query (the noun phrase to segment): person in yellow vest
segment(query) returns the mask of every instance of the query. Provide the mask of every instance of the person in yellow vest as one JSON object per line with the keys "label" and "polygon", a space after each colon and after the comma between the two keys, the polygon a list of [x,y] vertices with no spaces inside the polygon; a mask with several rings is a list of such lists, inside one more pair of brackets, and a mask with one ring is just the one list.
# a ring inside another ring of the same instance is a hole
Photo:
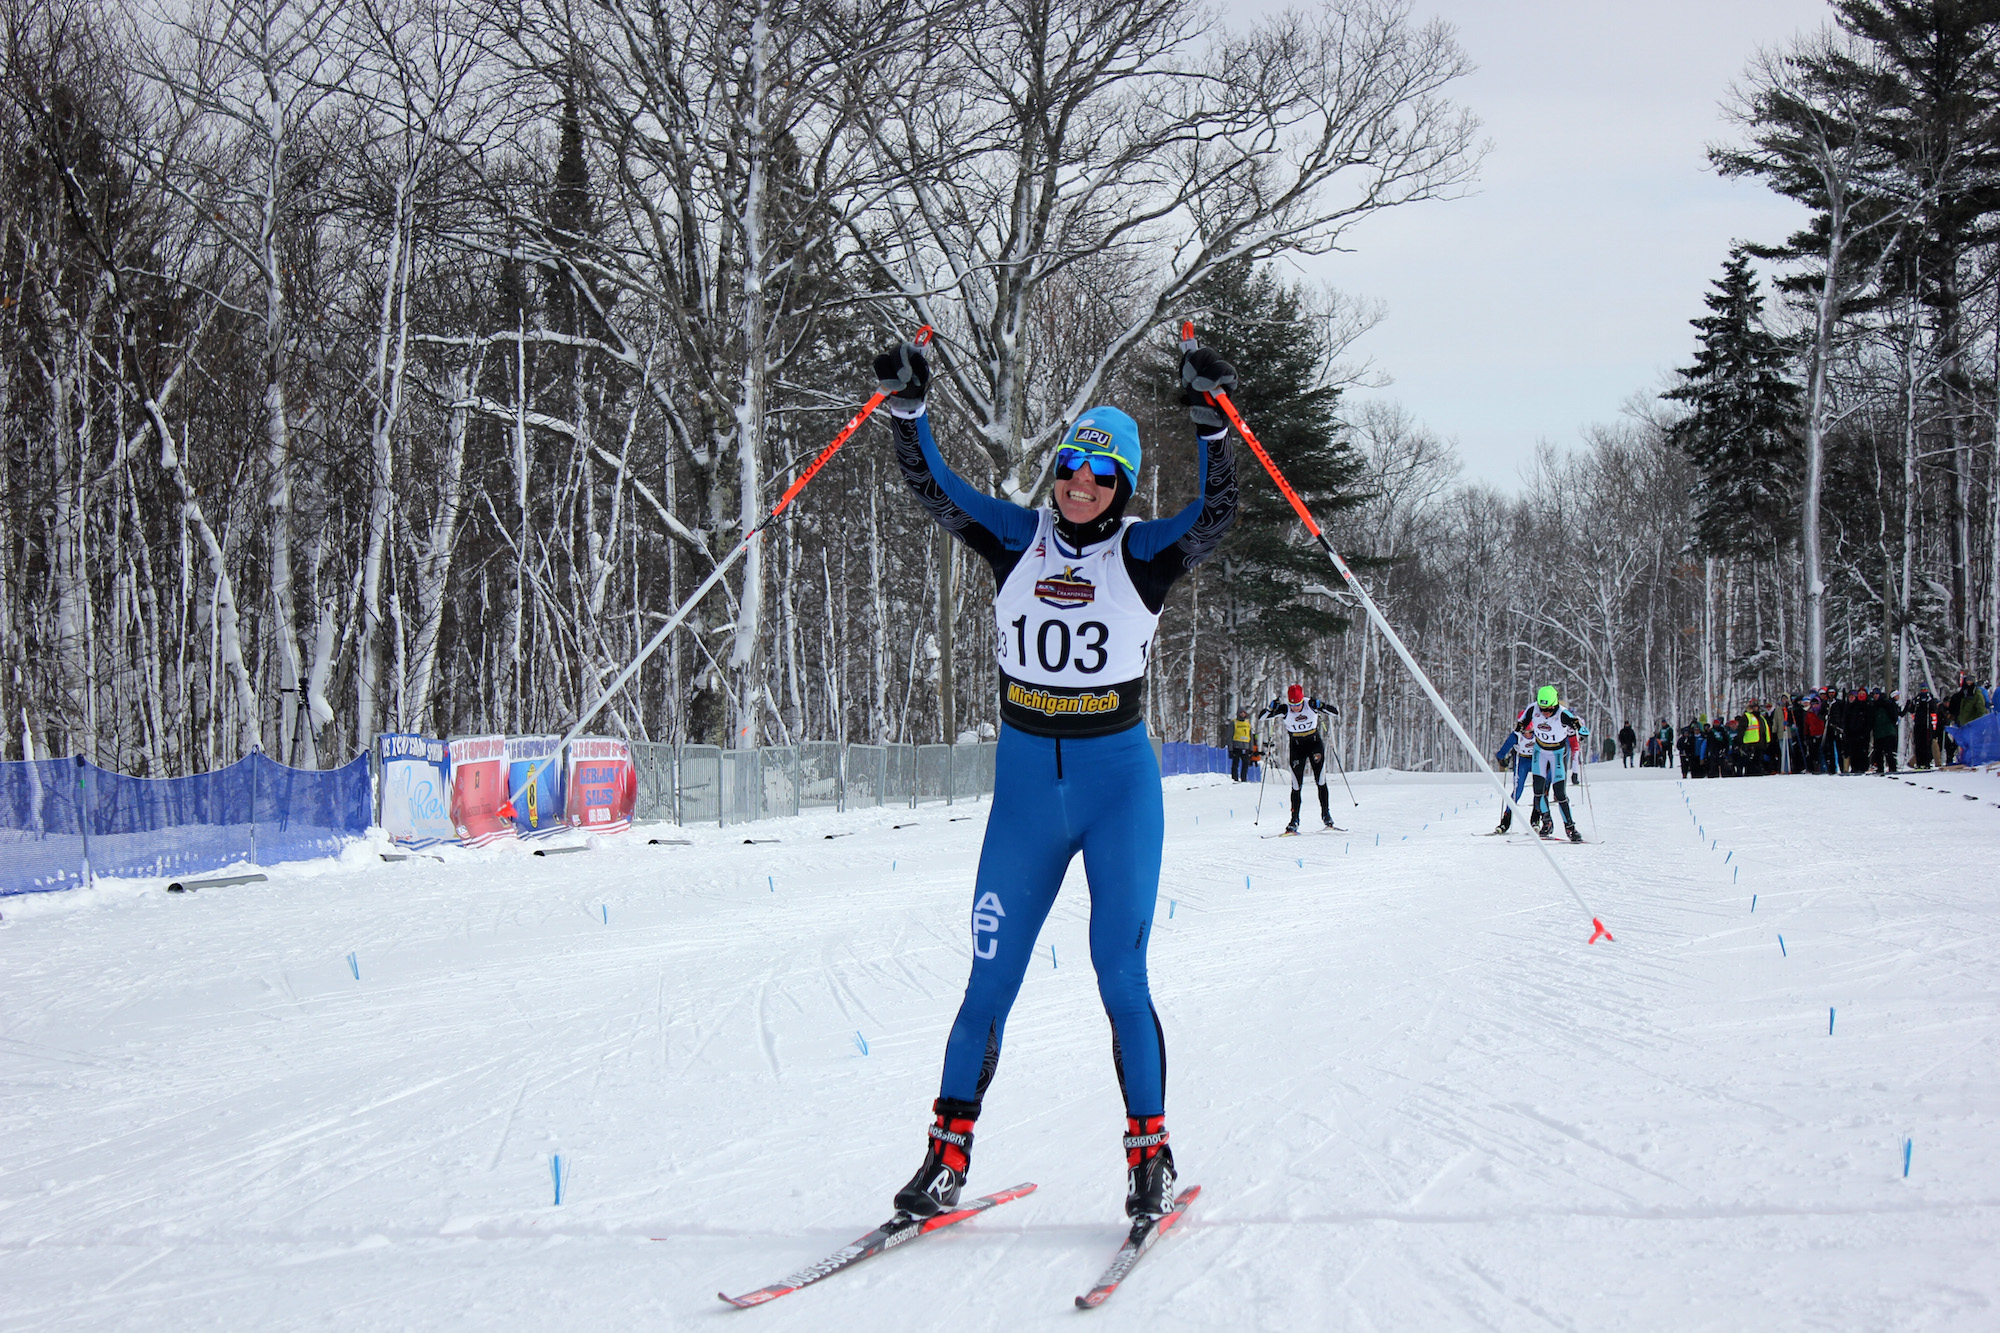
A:
{"label": "person in yellow vest", "polygon": [[1233,721],[1228,749],[1232,781],[1246,781],[1254,743],[1253,724],[1248,709],[1239,708]]}

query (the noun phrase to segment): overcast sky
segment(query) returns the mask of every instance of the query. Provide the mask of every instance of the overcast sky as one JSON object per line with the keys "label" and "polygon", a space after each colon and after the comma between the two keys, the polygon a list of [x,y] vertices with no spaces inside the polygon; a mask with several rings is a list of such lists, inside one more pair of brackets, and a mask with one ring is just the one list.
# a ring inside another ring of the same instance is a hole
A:
{"label": "overcast sky", "polygon": [[1755,51],[1827,23],[1825,0],[1678,0],[1633,4],[1604,0],[1413,0],[1413,19],[1435,16],[1451,24],[1478,71],[1457,86],[1457,97],[1480,117],[1493,146],[1473,197],[1389,211],[1355,229],[1352,252],[1306,262],[1303,273],[1388,305],[1387,319],[1357,347],[1396,381],[1379,395],[1400,401],[1428,426],[1458,442],[1468,476],[1515,489],[1540,439],[1573,446],[1589,423],[1614,420],[1633,391],[1658,389],[1663,373],[1689,362],[1702,297],[1736,238],[1780,241],[1802,221],[1802,212],[1755,182],[1723,181],[1705,166],[1705,146],[1732,134],[1717,105]]}

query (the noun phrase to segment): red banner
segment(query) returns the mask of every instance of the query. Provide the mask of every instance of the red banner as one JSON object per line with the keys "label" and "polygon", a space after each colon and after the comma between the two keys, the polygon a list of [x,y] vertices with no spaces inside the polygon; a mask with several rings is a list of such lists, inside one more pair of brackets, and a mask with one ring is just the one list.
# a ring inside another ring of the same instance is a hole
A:
{"label": "red banner", "polygon": [[623,740],[604,738],[578,738],[569,745],[567,774],[568,822],[575,827],[595,834],[628,831],[636,805],[637,783],[629,745]]}
{"label": "red banner", "polygon": [[515,821],[499,812],[507,796],[507,738],[501,735],[457,739],[449,742],[451,787],[450,818],[461,845],[476,847],[516,836]]}

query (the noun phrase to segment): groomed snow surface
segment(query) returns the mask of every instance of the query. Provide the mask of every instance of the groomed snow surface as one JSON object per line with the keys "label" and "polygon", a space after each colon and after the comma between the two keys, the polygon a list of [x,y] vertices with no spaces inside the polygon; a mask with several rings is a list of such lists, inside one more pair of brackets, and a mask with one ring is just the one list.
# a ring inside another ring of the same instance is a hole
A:
{"label": "groomed snow surface", "polygon": [[[386,865],[359,848],[340,863],[274,869],[269,883],[170,897],[158,882],[0,903],[0,1328],[13,1329],[881,1329],[1379,1329],[1992,1329],[2000,1326],[1999,780],[1968,774],[1704,781],[1597,767],[1578,816],[1601,844],[1550,847],[1617,940],[1588,946],[1589,922],[1527,840],[1488,837],[1498,800],[1474,779],[1361,774],[1334,810],[1352,832],[1276,840],[1285,792],[1274,784],[1253,829],[1254,789],[1211,777],[1167,780],[1167,863],[1150,963],[1169,1048],[1169,1122],[1184,1181],[1207,1187],[1195,1210],[1099,1312],[1071,1308],[1122,1238],[1122,1110],[1088,960],[1080,862],[1043,933],[977,1133],[972,1191],[1038,1181],[1037,1194],[755,1310],[732,1312],[714,1298],[776,1280],[876,1225],[918,1160],[943,1044],[967,972],[970,892],[986,806],[850,812],[729,829],[651,830],[693,846],[648,846],[643,831],[578,855],[536,859],[518,847]],[[551,1155],[567,1166],[562,1205],[553,1203]]]}

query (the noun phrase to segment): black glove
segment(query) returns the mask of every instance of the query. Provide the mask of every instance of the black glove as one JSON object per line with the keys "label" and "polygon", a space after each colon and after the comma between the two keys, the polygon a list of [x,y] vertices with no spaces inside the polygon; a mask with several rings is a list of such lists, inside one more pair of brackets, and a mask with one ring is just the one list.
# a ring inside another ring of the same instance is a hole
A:
{"label": "black glove", "polygon": [[873,367],[880,389],[890,395],[890,406],[913,409],[924,400],[929,377],[927,361],[922,351],[906,340],[895,349],[874,358]]}
{"label": "black glove", "polygon": [[1189,408],[1190,419],[1205,432],[1227,428],[1229,423],[1219,409],[1209,404],[1205,394],[1218,390],[1227,392],[1237,387],[1236,371],[1214,351],[1198,347],[1184,352],[1180,368],[1183,385],[1182,403]]}

